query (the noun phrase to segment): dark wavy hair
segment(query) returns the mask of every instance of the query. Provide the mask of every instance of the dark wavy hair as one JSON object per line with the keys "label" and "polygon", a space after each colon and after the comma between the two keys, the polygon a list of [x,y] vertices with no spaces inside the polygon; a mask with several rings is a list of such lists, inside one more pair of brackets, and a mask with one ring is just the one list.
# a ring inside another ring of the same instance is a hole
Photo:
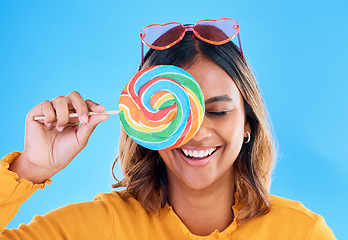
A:
{"label": "dark wavy hair", "polygon": [[[144,64],[140,65],[139,70],[155,65],[174,65],[186,69],[199,57],[204,57],[213,61],[229,74],[238,88],[243,98],[246,119],[249,123],[251,128],[251,141],[244,144],[234,164],[236,192],[241,200],[245,203],[245,207],[239,212],[237,222],[241,223],[259,215],[267,213],[270,209],[270,195],[268,190],[271,182],[271,174],[275,159],[275,146],[270,127],[269,118],[256,80],[247,62],[241,55],[240,51],[231,41],[222,45],[213,45],[197,39],[191,32],[187,32],[183,39],[178,43],[166,50],[158,50],[150,49],[144,59]],[[120,159],[124,179],[116,183],[112,187],[126,187],[126,196],[132,196],[139,201],[148,212],[159,212],[167,201],[167,178],[165,165],[158,152],[144,148],[133,141],[122,128],[120,139],[119,155],[114,164]]]}

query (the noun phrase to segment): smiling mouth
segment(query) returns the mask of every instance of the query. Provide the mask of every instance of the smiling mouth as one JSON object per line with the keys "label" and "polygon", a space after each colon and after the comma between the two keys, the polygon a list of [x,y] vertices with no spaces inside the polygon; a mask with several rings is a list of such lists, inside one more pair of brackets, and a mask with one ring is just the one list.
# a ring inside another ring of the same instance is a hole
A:
{"label": "smiling mouth", "polygon": [[191,158],[195,158],[200,159],[205,158],[215,153],[217,147],[213,147],[205,150],[197,150],[185,149],[181,149],[185,156]]}
{"label": "smiling mouth", "polygon": [[178,148],[176,149],[184,160],[190,165],[195,166],[204,166],[210,162],[215,156],[217,152],[221,149],[221,146],[214,146],[216,147],[212,147],[203,149],[196,149]]}

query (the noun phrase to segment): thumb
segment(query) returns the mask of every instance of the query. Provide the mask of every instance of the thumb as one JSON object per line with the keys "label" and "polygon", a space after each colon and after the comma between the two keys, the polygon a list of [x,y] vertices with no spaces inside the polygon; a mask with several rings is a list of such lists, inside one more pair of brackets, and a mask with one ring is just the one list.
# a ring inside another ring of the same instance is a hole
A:
{"label": "thumb", "polygon": [[109,119],[109,115],[105,114],[102,115],[96,115],[90,116],[89,120],[87,124],[81,124],[76,133],[78,141],[82,150],[87,144],[89,138],[94,130],[98,124]]}

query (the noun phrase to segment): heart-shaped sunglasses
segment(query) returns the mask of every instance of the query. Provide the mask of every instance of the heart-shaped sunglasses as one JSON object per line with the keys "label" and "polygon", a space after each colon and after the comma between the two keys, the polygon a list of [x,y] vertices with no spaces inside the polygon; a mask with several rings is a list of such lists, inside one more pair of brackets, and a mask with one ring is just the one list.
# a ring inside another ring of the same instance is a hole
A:
{"label": "heart-shaped sunglasses", "polygon": [[243,52],[240,35],[238,22],[230,18],[221,18],[216,20],[206,19],[199,21],[193,25],[183,25],[177,22],[173,22],[164,24],[153,24],[146,27],[141,30],[140,34],[141,42],[142,42],[141,49],[141,60],[143,63],[144,55],[144,44],[151,48],[158,50],[164,50],[169,48],[177,43],[182,40],[187,30],[188,31],[193,31],[196,37],[208,43],[216,45],[220,45],[225,43],[233,39],[237,34],[239,43],[239,49],[243,58]]}

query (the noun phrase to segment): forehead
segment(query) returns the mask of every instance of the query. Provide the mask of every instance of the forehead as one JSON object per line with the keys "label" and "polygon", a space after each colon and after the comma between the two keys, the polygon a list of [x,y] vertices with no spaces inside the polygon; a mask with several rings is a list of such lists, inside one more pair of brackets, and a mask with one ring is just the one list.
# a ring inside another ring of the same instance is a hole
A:
{"label": "forehead", "polygon": [[204,95],[205,100],[213,97],[226,95],[233,99],[234,102],[241,102],[242,98],[240,93],[236,85],[230,75],[225,72],[219,65],[212,61],[208,59],[204,58],[200,58],[194,62],[190,67],[185,70],[191,74],[199,84],[201,88]]}

